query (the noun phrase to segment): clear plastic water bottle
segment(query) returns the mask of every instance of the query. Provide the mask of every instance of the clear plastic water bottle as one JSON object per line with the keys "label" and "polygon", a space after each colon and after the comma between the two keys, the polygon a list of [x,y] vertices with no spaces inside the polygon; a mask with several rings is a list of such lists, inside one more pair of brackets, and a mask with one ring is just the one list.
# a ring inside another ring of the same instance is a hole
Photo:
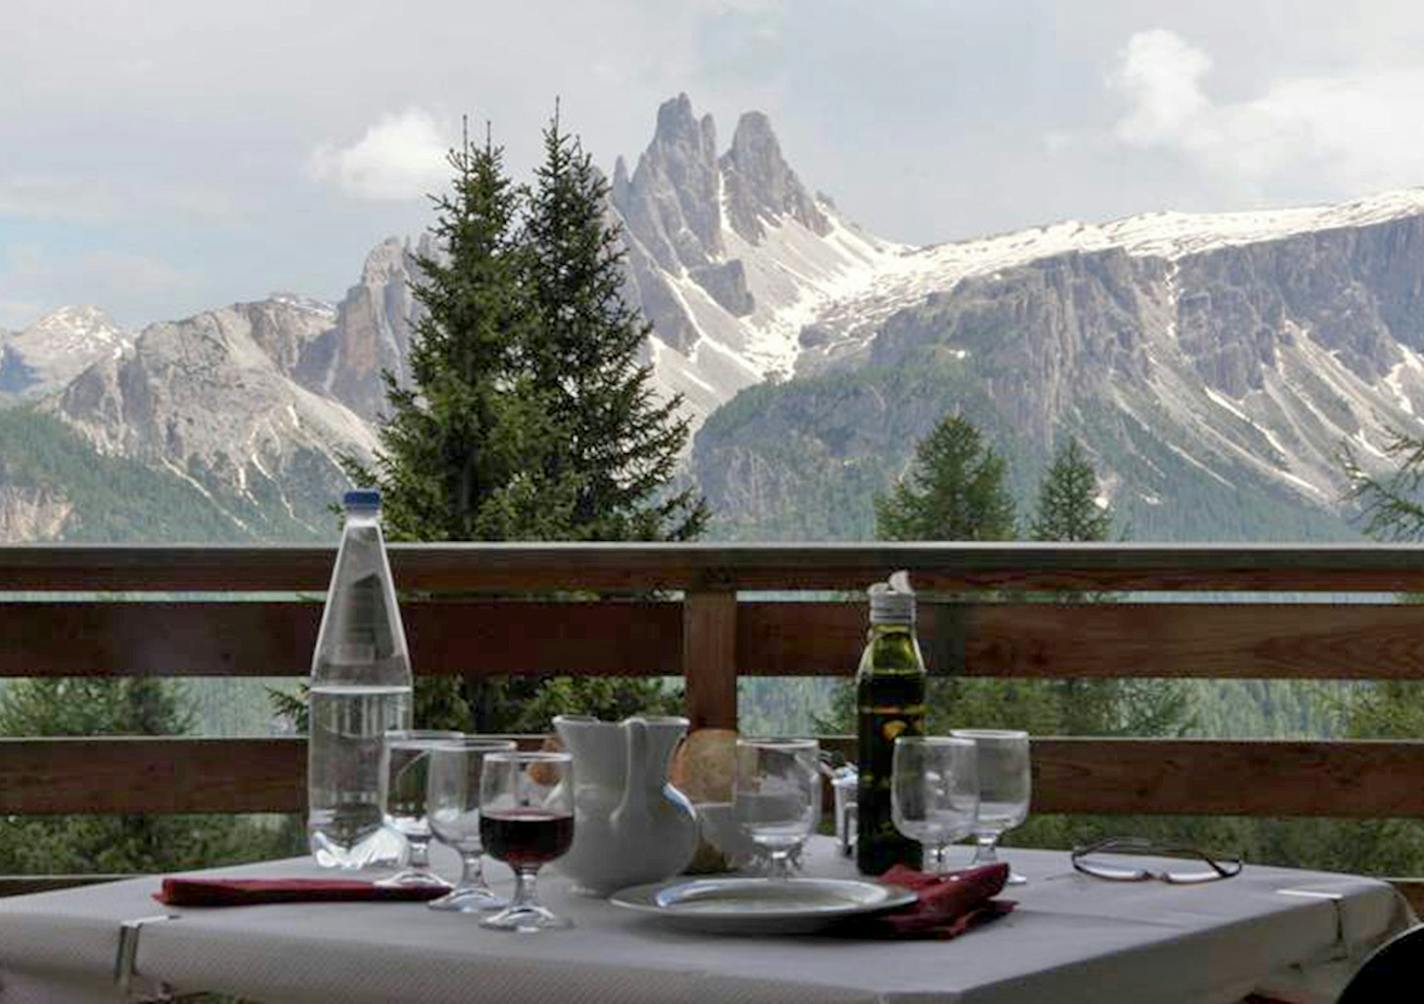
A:
{"label": "clear plastic water bottle", "polygon": [[380,493],[373,491],[352,491],[344,496],[345,519],[343,534],[323,614],[310,679],[308,761],[308,834],[311,851],[321,866],[351,869],[390,862],[404,850],[399,835],[383,827],[380,774],[382,740],[386,730],[411,727],[412,679],[407,646],[380,527]]}

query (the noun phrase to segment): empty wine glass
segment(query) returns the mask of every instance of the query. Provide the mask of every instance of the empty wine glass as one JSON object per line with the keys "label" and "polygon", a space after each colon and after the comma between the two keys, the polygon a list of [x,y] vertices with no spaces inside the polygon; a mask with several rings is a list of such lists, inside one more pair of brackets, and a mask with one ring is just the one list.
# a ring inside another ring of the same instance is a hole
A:
{"label": "empty wine glass", "polygon": [[435,837],[455,850],[461,856],[462,870],[459,881],[448,894],[428,903],[431,909],[470,912],[502,908],[509,902],[491,890],[483,876],[479,810],[483,759],[487,753],[515,750],[514,741],[470,736],[435,744],[429,751],[427,810],[430,829]]}
{"label": "empty wine glass", "polygon": [[[950,731],[953,737],[973,740],[977,747],[979,786],[979,810],[974,830],[977,846],[972,865],[997,863],[996,846],[1003,833],[1019,825],[1027,818],[1031,793],[1031,776],[1029,735],[1023,731],[975,729],[958,729]],[[1008,883],[1021,884],[1027,881],[1023,876],[1011,872]]]}
{"label": "empty wine glass", "polygon": [[409,848],[408,866],[396,874],[377,883],[381,886],[450,888],[450,884],[432,871],[429,862],[429,845],[431,833],[427,815],[428,774],[431,748],[440,743],[462,738],[460,732],[423,730],[394,730],[385,732],[382,753],[380,800],[385,809],[385,823],[405,837]]}
{"label": "empty wine glass", "polygon": [[948,737],[900,736],[895,741],[892,765],[892,813],[894,824],[901,833],[933,850],[933,874],[946,874],[945,847],[974,831],[979,803],[976,743],[972,740]]}
{"label": "empty wine glass", "polygon": [[479,921],[484,927],[525,932],[571,927],[572,922],[553,913],[537,900],[535,880],[540,866],[567,853],[574,834],[573,761],[569,752],[512,752],[487,752],[483,758],[480,798],[480,834],[485,852],[509,865],[515,871],[516,885],[510,904],[498,913]]}
{"label": "empty wine glass", "polygon": [[790,878],[790,856],[815,829],[819,818],[821,795],[818,741],[810,739],[738,739],[733,797],[736,820],[758,846],[766,850],[770,857],[769,878],[780,881]]}

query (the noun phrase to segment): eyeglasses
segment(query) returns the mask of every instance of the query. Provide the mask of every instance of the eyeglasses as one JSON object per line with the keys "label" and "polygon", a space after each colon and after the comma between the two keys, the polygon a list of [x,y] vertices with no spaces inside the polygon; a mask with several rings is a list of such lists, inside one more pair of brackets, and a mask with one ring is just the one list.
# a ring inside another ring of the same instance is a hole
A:
{"label": "eyeglasses", "polygon": [[[1071,854],[1072,866],[1081,873],[1110,881],[1145,881],[1154,879],[1173,884],[1199,884],[1233,877],[1241,872],[1243,865],[1241,856],[1223,858],[1209,854],[1198,849],[1157,843],[1143,838],[1117,837],[1074,848]],[[1183,858],[1182,867],[1163,870],[1124,867],[1120,865],[1089,859],[1096,856],[1148,856],[1162,858]]]}

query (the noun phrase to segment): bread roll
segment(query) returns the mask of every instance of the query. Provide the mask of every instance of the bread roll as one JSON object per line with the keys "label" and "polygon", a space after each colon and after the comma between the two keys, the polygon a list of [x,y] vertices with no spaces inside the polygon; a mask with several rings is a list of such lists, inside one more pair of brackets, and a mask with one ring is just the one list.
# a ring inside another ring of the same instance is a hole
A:
{"label": "bread roll", "polygon": [[707,802],[726,803],[731,801],[735,766],[737,731],[728,729],[699,729],[689,734],[674,755],[669,773],[671,783],[688,797],[694,804]]}

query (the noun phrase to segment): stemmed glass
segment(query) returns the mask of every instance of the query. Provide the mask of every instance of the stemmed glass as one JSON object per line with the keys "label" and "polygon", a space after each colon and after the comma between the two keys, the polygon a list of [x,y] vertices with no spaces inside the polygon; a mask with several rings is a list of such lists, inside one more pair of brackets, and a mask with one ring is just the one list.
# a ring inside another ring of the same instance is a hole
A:
{"label": "stemmed glass", "polygon": [[427,812],[430,828],[436,838],[456,851],[461,856],[462,872],[458,883],[448,894],[427,904],[432,909],[466,912],[494,909],[506,906],[508,901],[491,890],[483,875],[481,860],[483,849],[480,836],[480,797],[483,760],[487,753],[513,751],[517,745],[511,740],[466,736],[435,745],[429,750]]}
{"label": "stemmed glass", "polygon": [[427,887],[450,888],[450,884],[432,871],[429,862],[429,845],[431,834],[427,813],[428,775],[431,749],[438,744],[462,738],[460,732],[424,730],[394,730],[385,732],[382,753],[380,800],[385,809],[386,823],[405,837],[409,847],[407,868],[375,884],[386,887]]}
{"label": "stemmed glass", "polygon": [[777,882],[790,879],[790,856],[817,827],[821,798],[818,741],[811,739],[738,739],[733,797],[735,818],[756,844],[766,850],[770,857],[769,877]]}
{"label": "stemmed glass", "polygon": [[480,798],[480,833],[485,852],[509,865],[515,871],[516,885],[510,904],[498,913],[479,921],[483,927],[524,932],[571,927],[572,922],[553,913],[537,900],[535,880],[540,866],[565,854],[571,845],[574,831],[573,759],[566,752],[512,752],[487,752],[483,758]]}
{"label": "stemmed glass", "polygon": [[[977,846],[972,865],[997,863],[996,846],[1003,833],[1019,825],[1027,818],[1031,793],[1031,779],[1029,735],[1023,731],[975,729],[958,729],[950,731],[953,737],[973,740],[977,747],[980,794],[978,815],[974,830]],[[1008,883],[1022,884],[1028,881],[1022,876],[1011,872]]]}
{"label": "stemmed glass", "polygon": [[972,740],[948,737],[902,736],[896,739],[892,763],[892,817],[900,832],[933,850],[933,874],[946,874],[945,847],[974,831],[979,805],[979,786],[976,743]]}

